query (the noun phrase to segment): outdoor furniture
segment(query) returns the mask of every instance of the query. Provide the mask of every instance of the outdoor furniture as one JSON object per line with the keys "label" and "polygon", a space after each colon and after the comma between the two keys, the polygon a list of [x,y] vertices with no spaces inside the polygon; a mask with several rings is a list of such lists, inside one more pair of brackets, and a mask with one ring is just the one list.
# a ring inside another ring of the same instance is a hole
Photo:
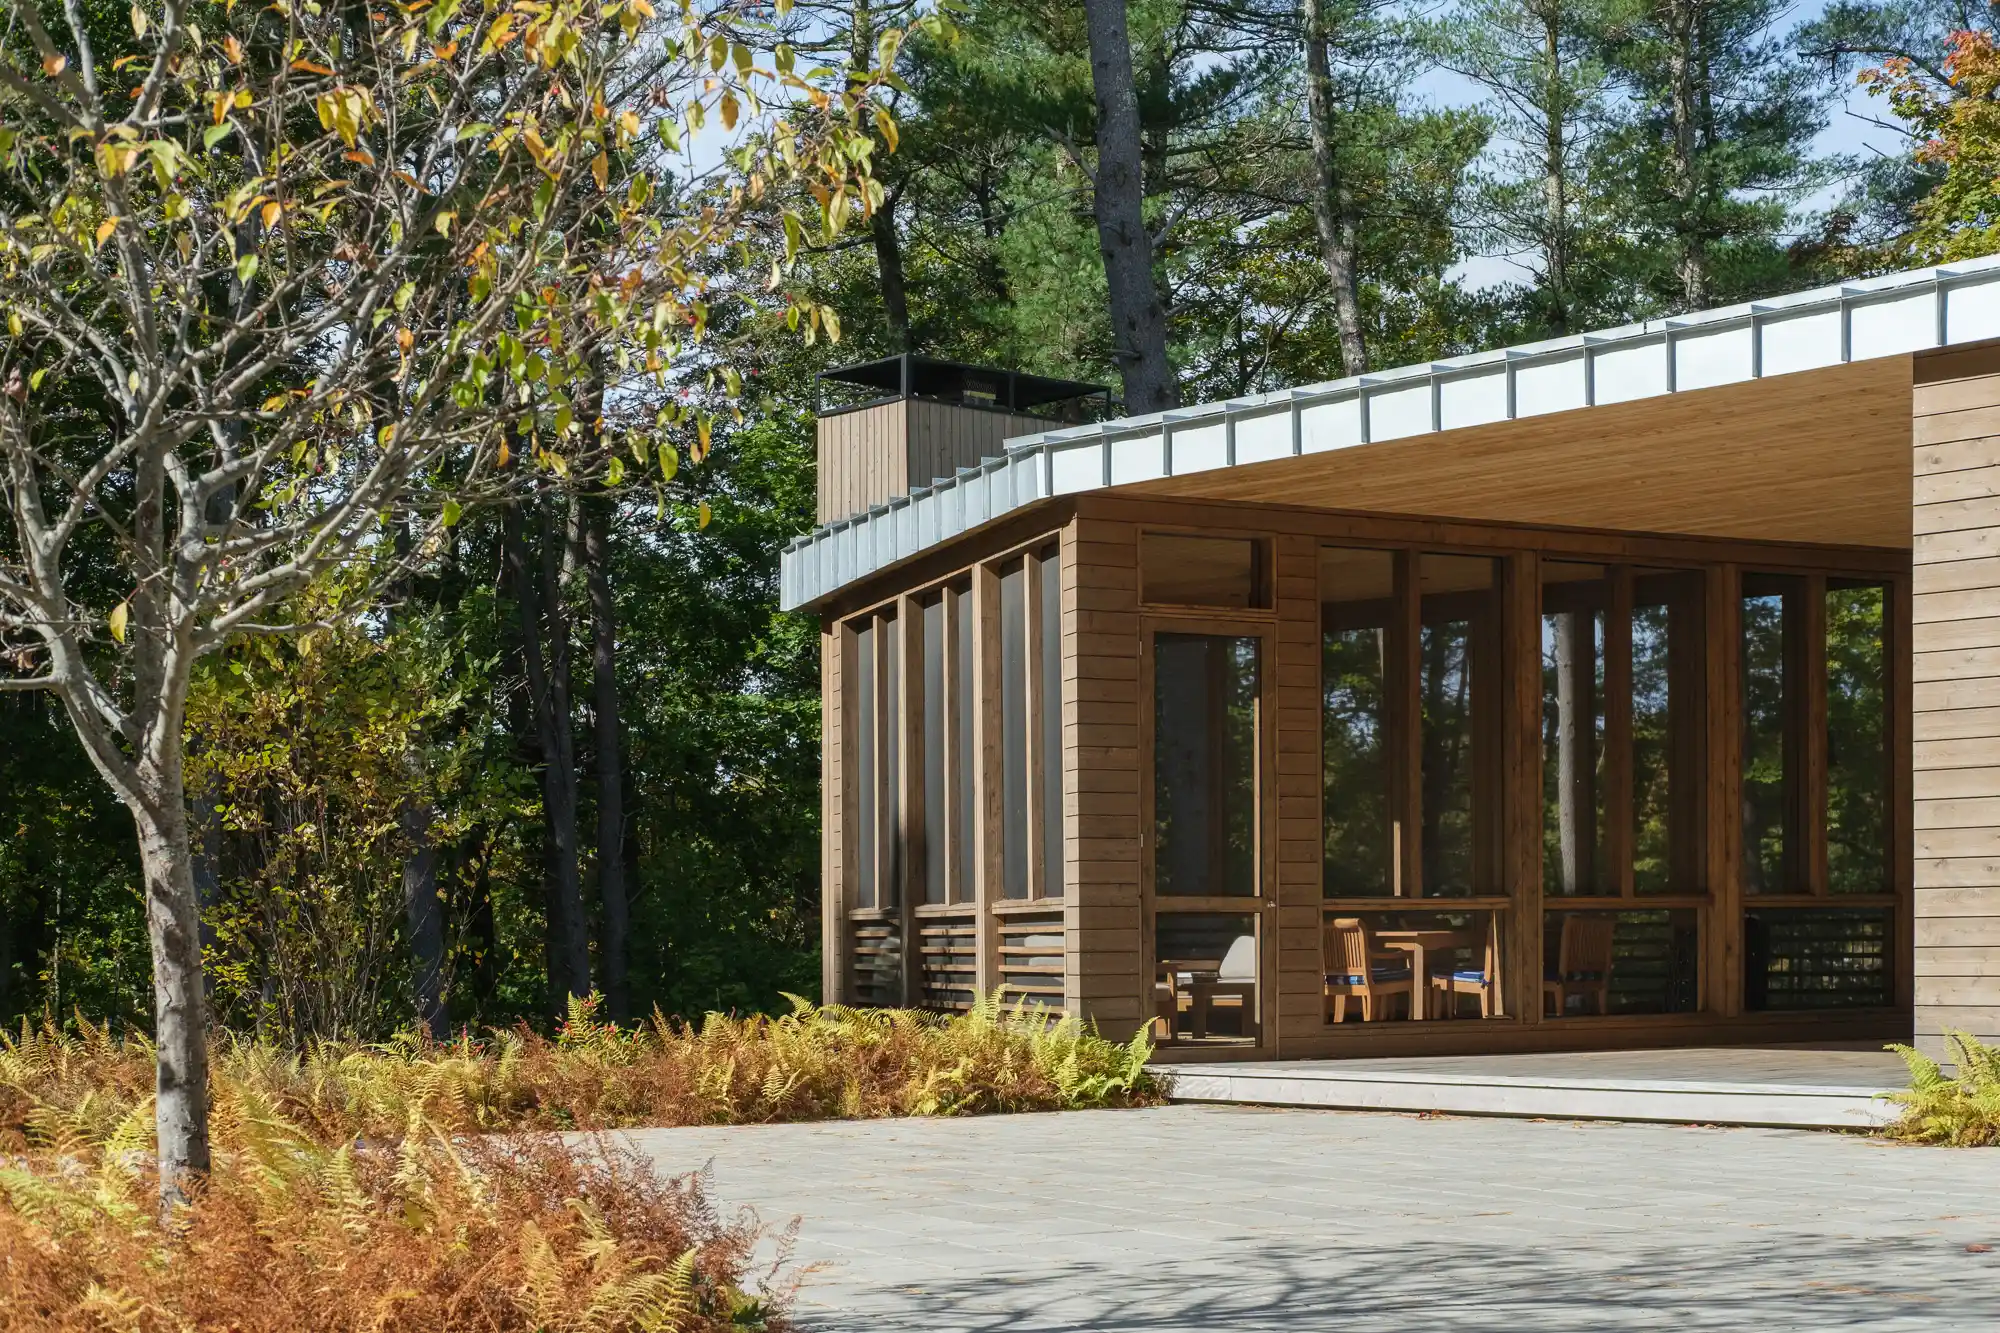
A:
{"label": "outdoor furniture", "polygon": [[1194,1039],[1207,1038],[1211,1009],[1216,1000],[1234,1001],[1241,1011],[1240,1036],[1251,1037],[1250,1023],[1254,1005],[1257,977],[1257,954],[1254,936],[1245,934],[1235,938],[1211,976],[1195,975],[1192,980],[1191,1018]]}
{"label": "outdoor furniture", "polygon": [[1466,994],[1476,995],[1480,1003],[1480,1017],[1491,1018],[1498,1010],[1499,965],[1497,928],[1488,934],[1482,953],[1480,967],[1460,969],[1448,964],[1429,973],[1429,985],[1439,1002],[1439,1016],[1445,1018],[1456,1017],[1457,997]]}
{"label": "outdoor furniture", "polygon": [[[1373,939],[1386,949],[1397,951],[1408,957],[1416,985],[1422,985],[1432,970],[1432,957],[1437,954],[1455,954],[1458,950],[1477,945],[1477,935],[1471,931],[1439,927],[1391,928],[1373,931]],[[1415,991],[1409,1017],[1420,1020],[1430,1017],[1430,990],[1425,986],[1423,1004],[1415,1003]]]}
{"label": "outdoor furniture", "polygon": [[1596,1013],[1608,1014],[1608,988],[1613,962],[1613,936],[1615,921],[1609,914],[1571,914],[1563,918],[1556,969],[1544,972],[1543,995],[1554,1000],[1555,1016],[1560,1017],[1567,1013],[1569,999],[1573,996],[1594,1000]]}
{"label": "outdoor furniture", "polygon": [[1328,921],[1324,929],[1325,993],[1334,1023],[1344,1022],[1348,997],[1359,996],[1362,1021],[1375,1021],[1379,1002],[1385,1018],[1388,999],[1400,994],[1408,1001],[1407,1016],[1418,1017],[1417,975],[1403,950],[1382,949],[1368,925],[1359,918],[1338,918]]}

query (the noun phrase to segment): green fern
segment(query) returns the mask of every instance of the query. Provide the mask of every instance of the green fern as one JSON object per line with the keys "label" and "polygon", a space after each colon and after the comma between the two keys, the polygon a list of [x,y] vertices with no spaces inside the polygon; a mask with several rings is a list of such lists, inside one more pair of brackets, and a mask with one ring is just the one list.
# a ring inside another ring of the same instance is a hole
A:
{"label": "green fern", "polygon": [[1939,1062],[1908,1046],[1899,1044],[1888,1047],[1903,1059],[1910,1074],[1910,1088],[1885,1096],[1903,1107],[1902,1115],[1884,1130],[1888,1136],[1906,1141],[1957,1146],[2000,1146],[2000,1049],[1985,1044],[1966,1032],[1948,1030],[1945,1034],[1957,1076],[1947,1076]]}

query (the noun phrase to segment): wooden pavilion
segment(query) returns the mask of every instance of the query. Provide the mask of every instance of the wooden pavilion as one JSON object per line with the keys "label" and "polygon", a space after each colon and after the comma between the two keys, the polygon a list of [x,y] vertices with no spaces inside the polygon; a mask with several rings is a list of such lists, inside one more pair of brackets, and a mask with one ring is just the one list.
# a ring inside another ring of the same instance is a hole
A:
{"label": "wooden pavilion", "polygon": [[1164,414],[1078,424],[1092,387],[906,357],[848,376],[880,396],[820,420],[821,528],[785,552],[782,599],[823,625],[824,994],[851,1003],[962,1007],[981,991],[1072,1010],[1118,1036],[1145,1024],[1181,1058],[1263,1058],[1902,1038],[1957,1028],[2000,1039],[2000,262],[1980,261]]}

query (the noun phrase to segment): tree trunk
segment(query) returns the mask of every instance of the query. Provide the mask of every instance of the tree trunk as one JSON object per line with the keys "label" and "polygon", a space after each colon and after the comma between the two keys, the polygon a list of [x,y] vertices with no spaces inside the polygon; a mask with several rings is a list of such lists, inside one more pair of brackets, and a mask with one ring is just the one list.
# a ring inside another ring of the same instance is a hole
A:
{"label": "tree trunk", "polygon": [[1357,263],[1358,213],[1351,189],[1339,169],[1333,131],[1336,107],[1322,0],[1299,0],[1307,74],[1307,108],[1314,173],[1313,214],[1324,265],[1332,285],[1344,373],[1355,376],[1369,369],[1359,304]]}
{"label": "tree trunk", "polygon": [[608,575],[608,499],[594,498],[583,503],[583,545],[593,635],[593,713],[597,811],[596,866],[601,909],[601,965],[607,1009],[612,1020],[622,1021],[629,1017],[627,977],[629,918],[624,859],[623,767],[616,662],[616,610]]}
{"label": "tree trunk", "polygon": [[1553,5],[1543,11],[1544,39],[1544,103],[1545,125],[1544,160],[1544,240],[1549,333],[1559,335],[1569,332],[1569,204],[1566,168],[1566,101],[1560,57],[1559,10]]}
{"label": "tree trunk", "polygon": [[1114,354],[1122,380],[1125,410],[1132,413],[1154,412],[1177,406],[1180,397],[1167,349],[1165,313],[1153,272],[1152,243],[1143,218],[1142,145],[1124,0],[1084,0],[1097,120],[1095,206],[1101,252],[1105,267]]}
{"label": "tree trunk", "polygon": [[1596,831],[1595,769],[1596,760],[1595,645],[1594,617],[1589,611],[1573,611],[1556,615],[1554,644],[1557,677],[1558,833],[1561,885],[1567,895],[1587,894],[1593,891]]}
{"label": "tree trunk", "polygon": [[912,351],[910,319],[899,237],[895,224],[896,194],[890,193],[875,211],[870,222],[890,346],[895,353]]}
{"label": "tree trunk", "polygon": [[137,794],[132,803],[146,894],[146,912],[154,975],[156,1067],[156,1126],[162,1209],[186,1201],[190,1188],[210,1171],[207,1020],[200,937],[200,917],[193,878],[178,728],[172,736],[136,766]]}
{"label": "tree trunk", "polygon": [[407,931],[413,966],[413,988],[417,1023],[428,1037],[441,1041],[449,1034],[443,989],[444,938],[442,907],[438,890],[437,853],[432,834],[433,812],[429,802],[414,800],[405,802],[398,817],[408,847],[401,872]]}
{"label": "tree trunk", "polygon": [[[507,563],[520,615],[523,655],[541,775],[544,812],[544,878],[547,915],[546,956],[551,1008],[560,1015],[570,997],[588,994],[590,986],[577,850],[577,790],[567,682],[566,633],[559,605],[542,606],[558,589],[547,559],[542,562],[541,589],[529,562],[518,508],[510,507],[502,524]],[[546,617],[554,661],[544,659],[542,638]]]}
{"label": "tree trunk", "polygon": [[1676,262],[1684,311],[1701,310],[1712,304],[1712,290],[1701,183],[1701,165],[1698,141],[1704,95],[1706,53],[1701,50],[1700,12],[1705,0],[1670,0],[1668,9],[1669,35],[1667,56],[1670,85],[1670,117],[1673,137],[1671,184],[1675,201]]}
{"label": "tree trunk", "polygon": [[[213,776],[194,794],[191,810],[191,875],[199,916],[199,938],[204,957],[218,942],[211,916],[221,900],[221,861],[222,845],[221,804],[218,798],[219,779]],[[205,973],[205,990],[213,990]]]}

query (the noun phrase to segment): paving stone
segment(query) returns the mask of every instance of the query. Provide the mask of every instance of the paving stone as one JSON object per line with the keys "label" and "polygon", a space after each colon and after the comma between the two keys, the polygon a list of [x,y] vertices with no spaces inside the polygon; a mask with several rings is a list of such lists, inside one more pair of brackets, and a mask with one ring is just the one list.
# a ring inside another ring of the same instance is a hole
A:
{"label": "paving stone", "polygon": [[636,1131],[631,1138],[671,1172],[712,1166],[714,1194],[778,1224],[800,1218],[794,1263],[806,1267],[798,1315],[815,1333],[1191,1333],[1216,1329],[1401,1333],[1418,1328],[1594,1333],[1606,1330],[2000,1330],[2000,1151],[1906,1148],[1846,1135],[1802,1131],[1447,1118],[1183,1105],[1141,1111],[943,1120]]}

